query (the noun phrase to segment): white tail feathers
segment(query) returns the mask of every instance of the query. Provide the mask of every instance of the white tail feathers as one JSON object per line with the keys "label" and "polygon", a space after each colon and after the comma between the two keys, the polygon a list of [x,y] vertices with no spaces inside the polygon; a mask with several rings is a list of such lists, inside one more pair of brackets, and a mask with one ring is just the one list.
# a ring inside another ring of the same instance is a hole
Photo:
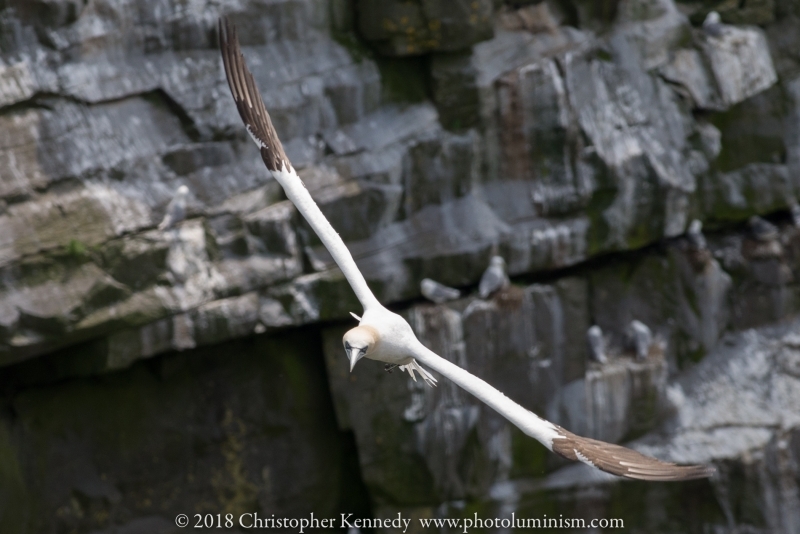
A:
{"label": "white tail feathers", "polygon": [[436,387],[437,383],[437,379],[433,377],[430,373],[421,367],[416,361],[417,360],[412,360],[412,362],[408,364],[404,365],[400,365],[399,368],[408,372],[414,381],[416,381],[416,377],[413,371],[417,371],[423,379],[428,385],[432,387]]}

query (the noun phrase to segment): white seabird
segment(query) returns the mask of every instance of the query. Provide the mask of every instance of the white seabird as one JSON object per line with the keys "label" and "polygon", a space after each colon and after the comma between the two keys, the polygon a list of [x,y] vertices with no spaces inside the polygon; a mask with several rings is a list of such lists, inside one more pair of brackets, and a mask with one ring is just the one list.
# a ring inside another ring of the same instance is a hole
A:
{"label": "white seabird", "polygon": [[158,229],[162,231],[170,228],[185,218],[187,201],[189,189],[186,185],[181,185],[176,191],[174,196],[168,205],[164,217],[158,227]]}
{"label": "white seabird", "polygon": [[483,274],[479,283],[479,294],[482,299],[486,299],[494,293],[508,286],[510,282],[505,270],[506,264],[504,259],[500,256],[493,256],[490,261],[490,265]]}
{"label": "white seabird", "polygon": [[326,247],[353,289],[364,310],[359,326],[347,332],[343,341],[352,368],[362,357],[401,366],[410,373],[418,370],[429,384],[436,380],[426,371],[422,370],[420,363],[450,379],[503,416],[528,435],[539,441],[550,450],[570,460],[584,462],[609,473],[629,478],[648,480],[684,480],[711,476],[713,469],[700,465],[680,466],[655,459],[624,447],[578,436],[533,414],[481,379],[434,353],[419,341],[406,321],[380,304],[371,291],[343,241],[320,211],[285,154],[252,76],[245,65],[235,30],[222,18],[219,27],[221,48],[226,76],[237,108],[246,128],[258,146],[265,165]]}
{"label": "white seabird", "polygon": [[749,220],[750,229],[756,240],[764,242],[775,240],[778,236],[778,231],[777,227],[768,221],[758,216],[754,215]]}
{"label": "white seabird", "polygon": [[696,219],[691,222],[687,232],[687,236],[692,247],[698,250],[704,250],[708,247],[704,236],[702,232],[702,222]]}
{"label": "white seabird", "polygon": [[715,11],[711,11],[705,18],[702,25],[703,31],[709,35],[715,37],[722,35],[724,28],[719,13]]}
{"label": "white seabird", "polygon": [[790,210],[792,218],[793,225],[796,227],[800,227],[800,205],[795,200],[791,205]]}
{"label": "white seabird", "polygon": [[628,334],[636,353],[637,359],[643,360],[647,358],[653,341],[652,333],[649,327],[645,324],[637,320],[632,320],[628,329]]}
{"label": "white seabird", "polygon": [[607,363],[608,359],[605,350],[605,342],[601,328],[597,325],[594,325],[587,329],[586,335],[593,361],[594,360],[600,363]]}
{"label": "white seabird", "polygon": [[461,294],[459,290],[446,286],[429,278],[424,278],[420,283],[420,289],[423,296],[433,302],[439,304],[459,298]]}

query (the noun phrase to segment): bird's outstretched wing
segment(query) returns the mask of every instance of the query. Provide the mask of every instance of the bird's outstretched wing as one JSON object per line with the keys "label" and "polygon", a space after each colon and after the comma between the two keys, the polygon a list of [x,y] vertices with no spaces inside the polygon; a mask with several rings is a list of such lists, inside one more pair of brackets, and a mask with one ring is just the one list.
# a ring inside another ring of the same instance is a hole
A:
{"label": "bird's outstretched wing", "polygon": [[656,481],[678,481],[709,477],[714,473],[714,468],[700,465],[682,466],[652,458],[628,448],[576,435],[539,417],[510,399],[488,383],[435,354],[420,343],[414,348],[413,357],[427,367],[448,378],[495,410],[528,435],[536,439],[552,451],[570,460],[582,462],[604,471],[615,475],[633,479]]}
{"label": "bird's outstretched wing", "polygon": [[612,474],[633,479],[656,481],[673,481],[688,480],[709,477],[715,472],[713,468],[701,465],[679,465],[659,460],[642,454],[634,450],[617,445],[576,435],[556,425],[553,425],[560,437],[553,440],[552,450],[562,456],[568,459],[585,463]]}
{"label": "bird's outstretched wing", "polygon": [[[680,466],[648,457],[630,449],[575,435],[539,417],[508,398],[488,383],[435,354],[414,338],[415,343],[408,349],[418,361],[451,380],[505,417],[528,435],[538,440],[549,449],[571,460],[582,461],[612,474],[635,479],[665,481],[685,480],[711,476],[713,469],[702,466]],[[235,30],[222,18],[219,27],[221,48],[227,79],[239,113],[248,131],[260,149],[263,160],[276,179],[283,187],[288,197],[310,224],[343,272],[365,309],[382,307],[369,289],[345,244],[331,226],[309,194],[284,152],[251,74],[245,65]]]}
{"label": "bird's outstretched wing", "polygon": [[347,279],[365,310],[380,305],[371,291],[343,241],[327,220],[311,197],[286,155],[265,107],[260,93],[251,74],[245,64],[235,30],[225,18],[219,20],[219,37],[225,72],[236,106],[248,132],[260,149],[261,155],[268,169],[284,189],[285,193],[312,227]]}

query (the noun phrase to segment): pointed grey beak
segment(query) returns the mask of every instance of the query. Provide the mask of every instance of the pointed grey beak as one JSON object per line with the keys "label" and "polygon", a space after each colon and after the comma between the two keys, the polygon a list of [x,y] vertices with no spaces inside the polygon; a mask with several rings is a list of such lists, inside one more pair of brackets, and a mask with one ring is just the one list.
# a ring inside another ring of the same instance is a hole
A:
{"label": "pointed grey beak", "polygon": [[348,357],[350,361],[350,373],[354,369],[355,363],[363,357],[359,349],[351,349],[348,353]]}

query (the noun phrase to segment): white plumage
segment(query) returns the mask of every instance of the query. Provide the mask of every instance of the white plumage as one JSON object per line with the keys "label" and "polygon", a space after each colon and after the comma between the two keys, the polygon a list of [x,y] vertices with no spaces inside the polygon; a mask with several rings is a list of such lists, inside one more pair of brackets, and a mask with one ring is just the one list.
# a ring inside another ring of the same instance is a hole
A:
{"label": "white plumage", "polygon": [[372,293],[344,243],[314,202],[284,152],[251,74],[245,66],[235,31],[226,21],[220,20],[220,43],[227,80],[240,115],[248,131],[258,146],[266,166],[284,189],[286,194],[317,234],[347,279],[365,310],[359,325],[346,333],[343,342],[352,369],[363,357],[399,366],[414,378],[417,371],[430,386],[437,381],[421,364],[448,378],[502,415],[528,435],[536,439],[549,449],[573,461],[581,460],[610,473],[631,478],[651,480],[682,480],[709,476],[712,471],[703,466],[679,466],[648,457],[630,449],[578,436],[539,417],[508,398],[486,382],[429,350],[417,339],[408,323],[401,317],[382,306]]}
{"label": "white plumage", "polygon": [[508,286],[510,282],[505,270],[506,266],[505,260],[500,256],[493,256],[490,261],[490,265],[483,274],[479,283],[479,294],[482,299],[486,299],[496,292]]}
{"label": "white plumage", "polygon": [[796,227],[800,227],[800,205],[796,201],[791,204],[790,210],[792,218],[793,225]]}
{"label": "white plumage", "polygon": [[607,363],[608,359],[606,353],[605,342],[602,330],[598,325],[594,325],[587,329],[586,335],[592,359],[600,363]]}
{"label": "white plumage", "polygon": [[650,348],[653,342],[653,338],[652,333],[649,327],[640,321],[634,320],[629,325],[628,334],[638,359],[646,359],[649,354]]}
{"label": "white plumage", "polygon": [[429,278],[424,278],[420,283],[420,289],[423,296],[433,302],[439,304],[454,300],[460,297],[460,291],[456,289],[446,286]]}
{"label": "white plumage", "polygon": [[711,11],[705,18],[702,27],[704,32],[711,36],[716,37],[720,36],[723,33],[724,29],[719,13],[715,11]]}
{"label": "white plumage", "polygon": [[158,227],[158,229],[163,231],[172,227],[184,219],[186,215],[187,200],[189,193],[189,189],[186,185],[182,185],[176,190],[175,194],[167,206],[166,212],[161,222]]}
{"label": "white plumage", "polygon": [[708,247],[704,236],[702,232],[702,222],[696,219],[691,222],[687,232],[687,236],[691,245],[697,250],[704,250]]}

